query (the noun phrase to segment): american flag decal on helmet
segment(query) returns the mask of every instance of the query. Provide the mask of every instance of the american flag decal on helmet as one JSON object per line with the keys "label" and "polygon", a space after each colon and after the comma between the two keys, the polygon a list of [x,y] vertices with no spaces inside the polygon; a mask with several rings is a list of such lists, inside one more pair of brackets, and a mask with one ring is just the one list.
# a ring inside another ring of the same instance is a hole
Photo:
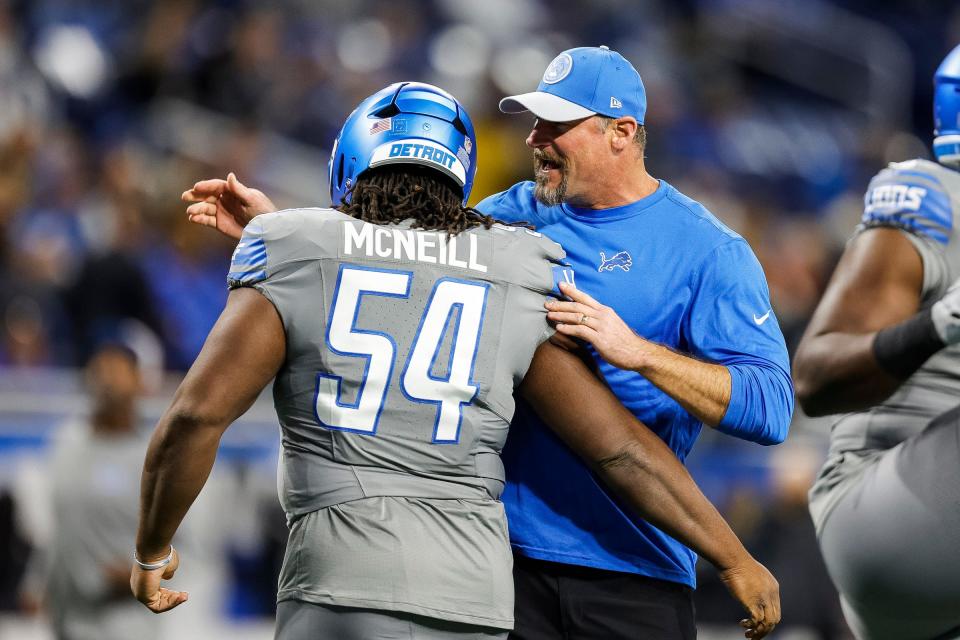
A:
{"label": "american flag decal on helmet", "polygon": [[392,128],[392,118],[385,118],[377,121],[370,127],[369,134],[371,135],[391,130]]}

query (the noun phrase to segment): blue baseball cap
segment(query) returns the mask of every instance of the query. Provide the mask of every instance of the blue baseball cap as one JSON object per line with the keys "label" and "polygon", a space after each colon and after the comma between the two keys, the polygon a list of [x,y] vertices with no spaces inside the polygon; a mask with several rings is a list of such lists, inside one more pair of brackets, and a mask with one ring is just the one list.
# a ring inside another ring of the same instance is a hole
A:
{"label": "blue baseball cap", "polygon": [[614,118],[630,115],[643,125],[646,108],[645,91],[638,71],[620,54],[605,46],[573,48],[560,53],[548,66],[536,91],[504,98],[498,104],[503,113],[519,113],[529,111],[541,119],[557,122],[576,120],[598,114]]}

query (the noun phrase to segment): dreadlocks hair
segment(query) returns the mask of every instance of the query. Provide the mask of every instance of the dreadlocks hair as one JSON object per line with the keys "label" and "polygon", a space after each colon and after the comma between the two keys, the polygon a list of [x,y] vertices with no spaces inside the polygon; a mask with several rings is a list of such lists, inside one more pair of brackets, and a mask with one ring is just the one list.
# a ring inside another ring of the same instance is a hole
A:
{"label": "dreadlocks hair", "polygon": [[452,236],[471,228],[481,226],[489,229],[494,223],[509,224],[483,214],[475,209],[462,205],[462,192],[451,179],[436,170],[416,165],[405,164],[384,166],[365,172],[348,192],[349,200],[338,207],[339,211],[366,222],[383,225],[396,224],[409,219],[414,219],[414,227],[429,230],[445,231]]}

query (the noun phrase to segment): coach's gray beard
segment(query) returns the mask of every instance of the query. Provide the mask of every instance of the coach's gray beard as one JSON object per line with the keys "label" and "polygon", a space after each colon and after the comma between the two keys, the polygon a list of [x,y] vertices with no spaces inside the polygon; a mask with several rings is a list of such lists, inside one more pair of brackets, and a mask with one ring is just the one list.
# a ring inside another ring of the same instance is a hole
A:
{"label": "coach's gray beard", "polygon": [[536,200],[547,206],[553,206],[561,204],[564,200],[567,188],[567,178],[564,165],[560,165],[561,178],[560,183],[557,187],[552,189],[547,186],[548,178],[540,174],[541,162],[539,156],[535,155],[534,159],[535,177],[535,186],[534,195]]}

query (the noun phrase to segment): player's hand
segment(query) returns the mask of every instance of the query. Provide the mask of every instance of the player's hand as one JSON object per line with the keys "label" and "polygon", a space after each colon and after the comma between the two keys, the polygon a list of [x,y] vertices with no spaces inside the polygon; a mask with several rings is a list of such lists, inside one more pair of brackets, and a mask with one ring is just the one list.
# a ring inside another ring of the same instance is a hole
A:
{"label": "player's hand", "polygon": [[183,201],[192,203],[187,209],[188,219],[197,224],[214,228],[231,238],[239,239],[246,224],[259,214],[275,211],[276,207],[270,199],[259,190],[248,187],[240,182],[231,171],[226,180],[212,179],[197,182],[192,189],[185,191],[181,196]]}
{"label": "player's hand", "polygon": [[582,339],[593,345],[602,358],[610,364],[621,369],[638,370],[641,364],[640,347],[642,340],[618,315],[614,310],[599,303],[586,293],[567,283],[559,283],[560,290],[570,301],[549,300],[544,304],[548,311],[547,319],[556,323],[557,332],[564,335]]}
{"label": "player's hand", "polygon": [[750,616],[740,621],[740,625],[745,629],[744,636],[751,639],[763,638],[770,633],[779,622],[781,617],[779,590],[779,584],[772,574],[761,564],[751,558],[743,565],[721,571],[719,575],[729,592],[741,603]]}
{"label": "player's hand", "polygon": [[[130,586],[134,596],[149,609],[155,613],[162,613],[174,608],[187,601],[189,593],[171,590],[160,586],[162,580],[167,580],[171,579],[179,566],[179,553],[174,549],[172,561],[164,567],[150,571],[142,569],[137,563],[133,564],[130,579]],[[154,559],[144,559],[145,562]]]}

